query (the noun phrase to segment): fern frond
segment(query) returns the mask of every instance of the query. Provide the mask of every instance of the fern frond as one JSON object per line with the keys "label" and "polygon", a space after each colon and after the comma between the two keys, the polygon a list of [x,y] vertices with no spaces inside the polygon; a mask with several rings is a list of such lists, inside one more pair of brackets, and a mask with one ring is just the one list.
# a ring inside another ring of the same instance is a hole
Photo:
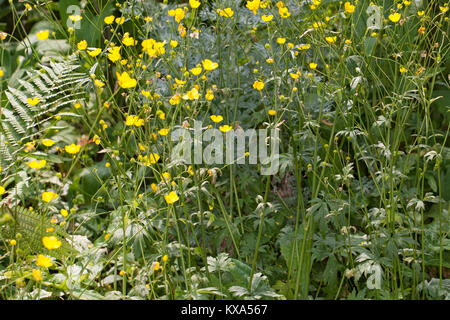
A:
{"label": "fern frond", "polygon": [[[54,61],[50,61],[47,65],[39,64],[37,70],[26,71],[27,77],[19,80],[20,88],[14,88],[10,87],[5,91],[8,104],[0,110],[0,133],[4,141],[8,141],[8,146],[2,145],[0,149],[0,166],[6,169],[12,165],[11,161],[25,146],[26,142],[36,138],[45,130],[44,125],[57,113],[62,109],[84,99],[86,95],[85,88],[86,84],[91,81],[88,73],[76,71],[80,68],[76,55],[73,55],[65,58],[61,57]],[[38,97],[40,101],[38,105],[32,106],[26,102],[29,97]]]}
{"label": "fern frond", "polygon": [[[28,254],[35,254],[47,252],[53,256],[60,259],[64,256],[72,255],[76,253],[76,251],[66,240],[69,236],[61,227],[52,225],[47,218],[38,212],[29,210],[19,206],[16,206],[11,209],[5,205],[0,208],[0,216],[6,213],[12,214],[13,219],[11,222],[1,227],[0,232],[3,238],[15,238],[18,233],[22,235],[21,248]],[[52,228],[55,230],[50,234],[57,237],[62,243],[60,249],[49,251],[42,245],[42,237],[51,235],[47,232],[48,228]]]}
{"label": "fern frond", "polygon": [[[22,120],[28,124],[32,122],[34,117],[33,111],[36,111],[36,108],[32,106],[27,106],[27,96],[20,91],[16,89],[10,87],[6,93],[6,95],[10,103],[13,108],[20,116]],[[42,99],[42,96],[37,98]]]}

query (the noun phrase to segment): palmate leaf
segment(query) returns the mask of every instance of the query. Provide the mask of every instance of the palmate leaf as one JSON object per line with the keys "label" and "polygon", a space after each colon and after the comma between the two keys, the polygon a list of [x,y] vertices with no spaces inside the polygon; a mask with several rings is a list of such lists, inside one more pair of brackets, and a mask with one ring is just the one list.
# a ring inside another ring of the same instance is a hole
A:
{"label": "palmate leaf", "polygon": [[279,294],[275,293],[273,289],[269,286],[268,281],[266,276],[262,275],[262,273],[257,273],[253,276],[250,292],[247,287],[237,286],[231,286],[229,289],[233,296],[239,298],[239,299],[252,300],[266,298],[270,298],[270,299],[283,297]]}
{"label": "palmate leaf", "polygon": [[218,258],[211,257],[207,257],[207,262],[209,267],[209,271],[211,272],[220,271],[228,271],[230,270],[232,266],[232,262],[229,257],[227,253],[221,253],[216,257]]}
{"label": "palmate leaf", "polygon": [[[48,253],[56,258],[60,258],[74,254],[76,251],[65,239],[70,237],[65,231],[58,226],[52,225],[48,218],[38,212],[29,210],[19,206],[15,206],[12,208],[5,206],[0,207],[0,216],[6,213],[10,214],[14,218],[11,222],[2,226],[0,229],[0,236],[5,239],[9,239],[16,238],[17,234],[21,234],[21,249],[25,251],[26,254]],[[49,251],[42,245],[42,237],[52,235],[57,237],[62,243],[61,247],[58,249]],[[48,228],[53,228],[55,231],[50,234],[47,231]]]}
{"label": "palmate leaf", "polygon": [[[85,86],[90,80],[88,73],[76,72],[80,67],[76,56],[72,55],[59,61],[52,61],[47,65],[39,64],[37,70],[27,71],[25,79],[18,80],[20,88],[9,87],[5,92],[8,104],[0,110],[0,139],[2,143],[0,149],[0,164],[6,172],[13,163],[14,156],[24,148],[26,143],[40,136],[45,129],[45,124],[62,109],[76,102],[83,101],[85,97]],[[35,107],[28,104],[27,99],[37,97],[40,102]]]}

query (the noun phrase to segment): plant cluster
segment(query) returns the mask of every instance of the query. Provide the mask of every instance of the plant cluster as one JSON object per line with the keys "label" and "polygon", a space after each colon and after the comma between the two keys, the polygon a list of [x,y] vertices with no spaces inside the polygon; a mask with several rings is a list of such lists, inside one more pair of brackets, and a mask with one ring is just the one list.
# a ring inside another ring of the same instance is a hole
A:
{"label": "plant cluster", "polygon": [[[277,1],[265,0],[114,1],[106,0],[14,1],[1,0],[0,51],[0,299],[450,299],[450,251],[449,226],[450,182],[449,113],[449,3],[445,0],[338,1],[334,0]],[[201,121],[205,129],[218,128],[225,138],[238,128],[279,130],[278,171],[273,175],[261,175],[262,164],[212,164],[177,161],[173,157],[184,141],[171,139],[176,129],[193,130],[194,121]]]}

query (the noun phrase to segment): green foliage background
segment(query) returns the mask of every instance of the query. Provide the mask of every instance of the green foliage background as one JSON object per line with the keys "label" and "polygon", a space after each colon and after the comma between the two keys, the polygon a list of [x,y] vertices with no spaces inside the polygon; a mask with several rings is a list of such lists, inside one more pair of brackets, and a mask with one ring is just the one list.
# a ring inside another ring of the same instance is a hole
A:
{"label": "green foliage background", "polygon": [[[42,3],[0,0],[0,29],[8,34],[0,43],[1,92],[0,183],[6,190],[1,196],[0,239],[0,295],[1,299],[273,299],[450,299],[449,203],[450,199],[449,84],[448,2],[440,1],[374,1],[381,13],[381,29],[367,28],[369,1],[354,2],[354,13],[345,12],[344,1],[324,0],[312,11],[311,2],[283,1],[292,17],[281,19],[275,2],[253,14],[243,1],[203,1],[195,11],[186,2],[131,1],[81,1],[67,0]],[[260,165],[193,165],[171,162],[170,155],[175,145],[168,137],[155,134],[162,128],[176,129],[199,120],[212,125],[210,114],[223,115],[223,124],[244,128],[280,128],[280,170],[275,176],[260,176]],[[126,32],[140,42],[135,46],[121,48],[125,64],[107,59],[110,43],[120,44]],[[153,59],[142,53],[141,41],[148,38],[166,42],[164,54]],[[65,243],[57,252],[45,249],[39,240],[49,229]],[[168,11],[181,7],[189,8],[181,23],[189,28],[183,38]],[[202,98],[172,106],[170,99],[197,86]],[[135,89],[123,89],[118,86],[116,72],[128,71],[139,82]],[[188,72],[206,58],[218,63],[219,68],[197,77]],[[68,30],[69,5],[82,6],[80,29]],[[49,269],[36,266],[36,254],[51,255],[53,264]],[[89,48],[103,48],[100,56],[92,57],[76,45],[86,39]],[[136,115],[146,120],[143,127],[125,126],[127,115]],[[138,157],[157,153],[162,157],[156,164],[145,166]],[[47,160],[45,168],[36,171],[26,164],[31,159]],[[54,201],[43,203],[41,193],[52,189],[60,196]],[[126,17],[124,24],[105,25],[105,16]],[[175,190],[180,198],[174,205],[167,204],[163,195]],[[63,148],[73,143],[82,145],[81,152],[71,156]],[[216,10],[232,8],[233,18],[220,17]],[[35,36],[39,30],[50,30],[50,38],[42,41]],[[32,269],[43,271],[44,281],[33,280]],[[395,11],[403,16],[396,24],[388,18]],[[254,90],[253,84],[257,80],[265,82],[263,91]],[[45,149],[41,139],[53,139],[55,146]],[[215,94],[212,102],[202,97],[209,88]],[[36,97],[42,102],[31,107],[26,99]],[[264,23],[261,14],[273,14],[273,21]],[[106,86],[97,89],[93,79],[100,79]],[[173,88],[174,77],[187,83]],[[164,171],[172,175],[169,183],[161,176]],[[70,211],[67,217],[60,216],[61,208]],[[149,90],[151,98],[146,98],[140,90]],[[177,48],[169,45],[171,39],[178,42]],[[268,110],[276,110],[276,116],[268,116]],[[283,45],[276,41],[281,37],[287,40]],[[290,75],[300,71],[298,80]],[[326,40],[336,35],[336,42]]]}

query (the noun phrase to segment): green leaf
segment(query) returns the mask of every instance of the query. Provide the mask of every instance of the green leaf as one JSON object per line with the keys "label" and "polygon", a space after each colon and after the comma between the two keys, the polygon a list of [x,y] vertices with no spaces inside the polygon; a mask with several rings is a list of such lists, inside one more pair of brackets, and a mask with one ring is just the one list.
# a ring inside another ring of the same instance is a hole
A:
{"label": "green leaf", "polygon": [[105,300],[105,297],[99,293],[93,290],[75,289],[74,288],[71,292],[72,296],[80,300]]}
{"label": "green leaf", "polygon": [[327,264],[325,269],[323,275],[325,281],[329,286],[334,287],[336,286],[338,281],[337,276],[338,267],[338,263],[334,255],[333,254],[329,256]]}

